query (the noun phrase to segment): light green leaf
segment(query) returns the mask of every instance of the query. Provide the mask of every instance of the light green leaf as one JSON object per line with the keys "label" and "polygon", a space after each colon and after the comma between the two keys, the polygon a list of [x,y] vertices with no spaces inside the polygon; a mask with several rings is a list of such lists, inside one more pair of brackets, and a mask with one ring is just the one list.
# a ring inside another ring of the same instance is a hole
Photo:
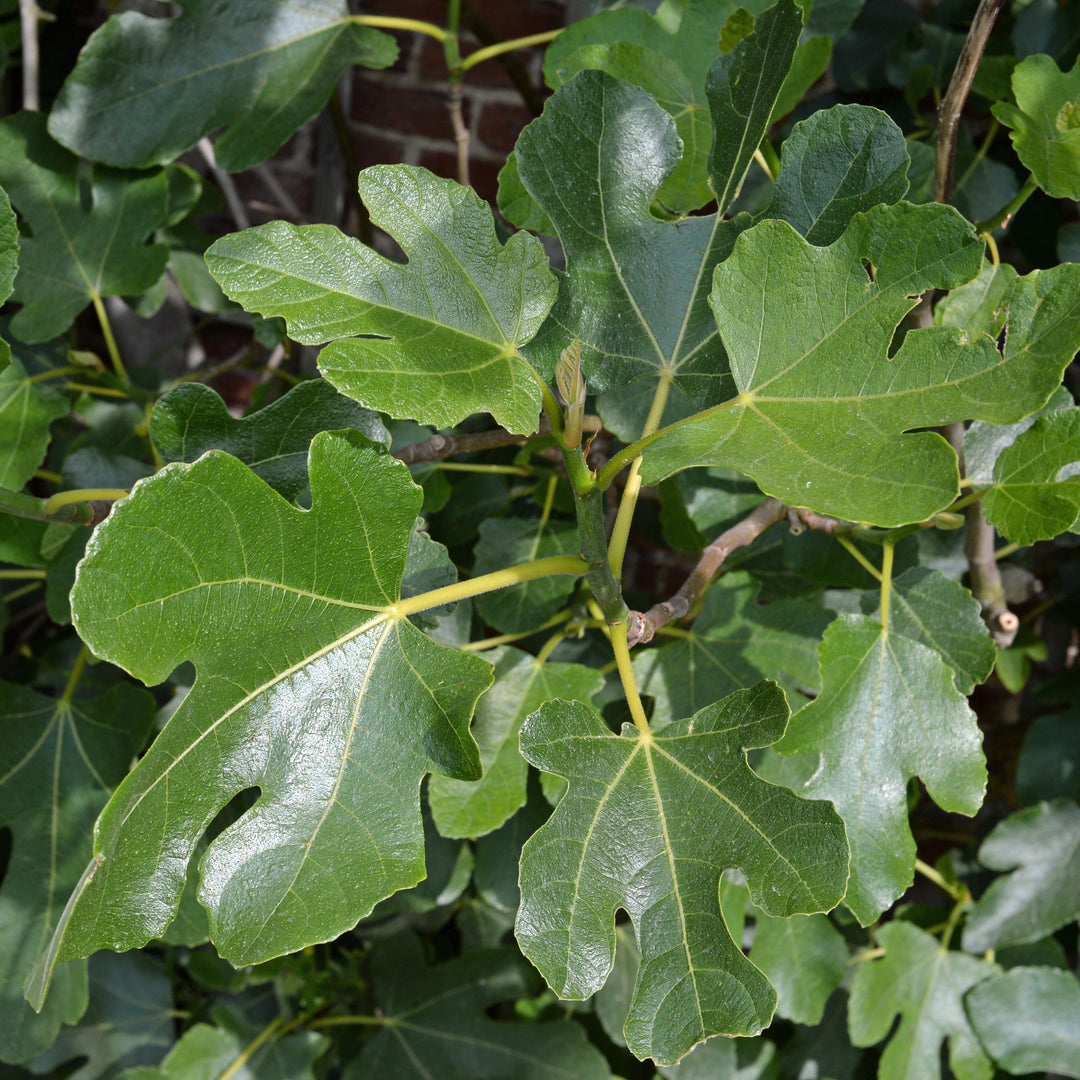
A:
{"label": "light green leaf", "polygon": [[979,861],[991,869],[1012,872],[995,880],[971,909],[964,931],[963,947],[970,952],[1037,941],[1080,915],[1080,808],[1068,799],[1057,799],[1021,810],[998,824],[979,848]]}
{"label": "light green leaf", "polygon": [[[955,684],[961,694],[967,695],[990,675],[997,655],[997,650],[981,617],[980,606],[968,589],[937,571],[922,567],[915,567],[896,577],[891,584],[890,630],[923,645],[937,653],[952,670]],[[880,590],[863,594],[862,607],[864,614],[880,618]]]}
{"label": "light green leaf", "polygon": [[784,145],[773,200],[766,214],[787,221],[811,244],[826,246],[839,238],[854,216],[879,203],[894,204],[907,192],[908,148],[902,132],[884,112],[861,105],[839,105],[816,112],[809,118],[796,124]]}
{"label": "light green leaf", "polygon": [[777,1011],[780,1016],[802,1024],[815,1025],[821,1022],[829,997],[839,986],[847,971],[849,958],[847,946],[842,936],[824,914],[794,915],[787,918],[773,918],[758,912],[755,917],[755,936],[749,959],[763,971],[776,990],[778,998]]}
{"label": "light green leaf", "polygon": [[897,1014],[902,1019],[881,1056],[877,1080],[939,1080],[942,1043],[948,1039],[949,1064],[957,1080],[991,1080],[994,1068],[967,1021],[962,998],[968,989],[1001,971],[996,965],[942,947],[937,940],[908,922],[892,921],[878,930],[878,942],[887,951],[884,958],[861,964],[853,980],[849,1010],[849,1027],[852,1044],[869,1047],[888,1035]]}
{"label": "light green leaf", "polygon": [[335,391],[327,382],[317,379],[304,382],[250,417],[235,420],[218,394],[201,383],[182,384],[167,393],[156,403],[150,422],[150,436],[164,462],[192,462],[211,449],[223,450],[242,460],[258,476],[290,502],[308,487],[307,465],[308,449],[312,438],[321,431],[354,428],[374,442],[389,443],[389,436],[378,417]]}
{"label": "light green leaf", "polygon": [[1049,55],[1037,54],[1025,58],[1014,69],[1011,82],[1016,103],[998,102],[992,106],[993,115],[1009,129],[1014,148],[1021,162],[1031,171],[1040,187],[1053,198],[1080,199],[1080,126],[1076,104],[1080,96],[1080,59],[1069,72],[1063,72]]}
{"label": "light green leaf", "polygon": [[64,395],[46,383],[31,381],[19,360],[13,360],[0,374],[0,486],[15,490],[21,489],[44,460],[50,441],[50,424],[69,412],[68,402]]}
{"label": "light green leaf", "polygon": [[3,743],[0,753],[0,824],[11,833],[11,855],[0,891],[0,1060],[22,1062],[48,1049],[63,1023],[76,1023],[87,1005],[86,964],[77,961],[58,970],[54,993],[43,1012],[36,1015],[23,998],[23,982],[52,934],[68,893],[78,881],[90,852],[90,833],[95,818],[147,739],[156,707],[150,694],[124,682],[96,698],[69,700],[46,697],[26,687],[0,682]]}
{"label": "light green leaf", "polygon": [[718,886],[723,870],[738,867],[746,877],[754,904],[776,915],[828,909],[841,897],[846,873],[842,824],[824,803],[805,802],[758,779],[745,763],[745,749],[772,744],[782,733],[788,717],[783,694],[776,685],[762,682],[645,738],[627,724],[618,737],[584,704],[561,702],[546,703],[524,723],[521,738],[522,754],[537,767],[569,779],[569,789],[552,816],[524,846],[521,864],[521,900],[516,931],[519,944],[560,998],[588,998],[604,984],[614,960],[616,909],[625,909],[636,927],[642,963],[625,1031],[627,1046],[639,1058],[652,1057],[661,1065],[674,1064],[698,1042],[715,1034],[755,1034],[768,1024],[777,999],[768,982],[732,942],[720,913]]}
{"label": "light green leaf", "polygon": [[396,42],[388,34],[352,23],[345,0],[291,0],[287,7],[258,0],[184,0],[179,17],[151,17],[131,11],[111,17],[90,39],[61,90],[48,121],[52,136],[78,154],[113,165],[143,167],[172,161],[216,129],[228,126],[214,148],[217,161],[226,171],[240,172],[271,156],[286,138],[321,110],[341,73],[351,66],[388,67],[397,57]]}
{"label": "light green leaf", "polygon": [[295,226],[279,221],[221,238],[206,252],[207,265],[226,293],[249,310],[286,319],[290,336],[306,344],[334,342],[319,354],[320,370],[338,390],[371,408],[438,427],[453,425],[474,412],[487,411],[508,430],[526,435],[536,430],[542,390],[533,371],[517,350],[535,335],[555,299],[556,285],[541,243],[526,232],[513,235],[504,247],[498,243],[490,210],[472,190],[413,166],[394,165],[370,167],[359,176],[359,190],[375,224],[392,234],[406,253],[407,264],[395,263],[328,225]]}
{"label": "light green leaf", "polygon": [[911,884],[916,851],[908,824],[906,790],[909,777],[920,776],[930,796],[945,810],[973,815],[981,804],[986,782],[986,771],[976,717],[954,684],[953,672],[934,651],[895,632],[886,634],[879,622],[862,616],[844,615],[827,628],[820,650],[823,689],[817,698],[794,715],[787,735],[775,749],[786,755],[816,752],[821,764],[800,791],[811,797],[830,799],[845,822],[851,850],[851,876],[844,901],[864,926],[874,921]]}
{"label": "light green leaf", "polygon": [[[769,495],[840,517],[890,526],[921,520],[948,505],[958,492],[955,455],[938,434],[908,431],[971,417],[1009,423],[1042,406],[1055,388],[1079,335],[1070,291],[1045,319],[1055,338],[1049,349],[1019,347],[1002,357],[989,335],[970,339],[954,327],[932,327],[909,331],[894,356],[889,353],[897,326],[928,287],[953,287],[975,276],[982,262],[981,249],[969,225],[949,206],[900,204],[858,214],[840,239],[826,249],[811,246],[783,221],[765,220],[740,236],[729,259],[716,268],[710,300],[729,354],[737,394],[726,403],[660,431],[646,450],[642,476],[649,483],[696,464],[726,465],[752,476]],[[1035,303],[1012,313],[1015,320],[1033,324],[1042,317]],[[1051,281],[1034,285],[1041,296]]]}
{"label": "light green leaf", "polygon": [[811,690],[818,686],[817,647],[832,615],[822,607],[800,599],[780,600],[763,606],[757,601],[761,585],[743,573],[727,573],[706,595],[704,606],[691,628],[666,645],[637,653],[632,663],[640,692],[654,697],[659,716],[670,718],[688,716],[734,691],[754,685],[763,678],[797,682]]}
{"label": "light green leaf", "polygon": [[586,1041],[582,1028],[569,1021],[524,1024],[491,1020],[486,1014],[497,1003],[534,994],[539,980],[515,949],[496,949],[474,952],[431,968],[427,967],[419,941],[411,936],[401,936],[376,946],[371,958],[371,972],[383,1028],[344,1072],[344,1080],[425,1080],[436,1075],[442,1080],[500,1080],[507,1077],[523,1080],[607,1080],[611,1074],[600,1052]]}
{"label": "light green leaf", "polygon": [[792,0],[781,0],[757,19],[753,33],[711,66],[706,87],[716,137],[709,158],[709,178],[721,212],[726,211],[737,195],[750,164],[770,124],[774,108],[793,60],[803,24],[803,10]]}
{"label": "light green leaf", "polygon": [[1039,967],[1015,969],[980,984],[967,993],[966,1006],[972,1027],[997,1065],[1013,1075],[1047,1072],[1080,1078],[1080,984],[1071,973]]}
{"label": "light green leaf", "polygon": [[[581,545],[576,525],[558,520],[543,522],[538,519],[514,519],[506,520],[490,518],[480,523],[480,538],[475,549],[474,577],[509,565],[551,556],[577,554]],[[533,630],[559,612],[575,588],[574,580],[565,576],[540,579],[482,595],[476,599],[476,611],[490,625],[503,632],[512,633]]]}
{"label": "light green leaf", "polygon": [[555,226],[567,257],[568,274],[548,322],[526,353],[541,372],[550,375],[563,348],[575,337],[582,342],[582,364],[592,391],[611,391],[646,375],[651,385],[666,377],[698,408],[729,396],[732,390],[726,357],[706,301],[711,268],[730,251],[735,235],[750,223],[746,218],[727,224],[717,215],[688,218],[677,223],[661,222],[649,213],[650,202],[681,156],[673,121],[645,92],[597,71],[583,71],[549,98],[542,116],[521,132],[515,152],[522,181]]}
{"label": "light green leaf", "polygon": [[[17,272],[19,243],[17,221],[6,192],[0,187],[0,303],[4,302],[11,294]],[[10,346],[0,337],[0,373],[6,367],[10,357]]]}
{"label": "light green leaf", "polygon": [[110,295],[137,295],[155,284],[164,270],[169,250],[163,245],[145,243],[149,235],[167,219],[168,181],[164,170],[138,174],[97,166],[81,177],[78,158],[52,141],[45,129],[45,119],[40,113],[24,112],[0,121],[0,179],[20,215],[27,221],[33,233],[20,238],[20,266],[12,299],[24,305],[11,321],[11,334],[26,342],[42,342],[63,334],[89,302]]}
{"label": "light green leaf", "polygon": [[433,775],[428,785],[433,817],[442,835],[452,837],[477,837],[493,831],[507,821],[526,801],[527,766],[518,749],[518,736],[525,717],[546,701],[558,698],[587,702],[602,689],[604,678],[598,671],[581,665],[543,662],[519,650],[503,646],[487,654],[494,666],[494,685],[479,701],[471,729],[479,748],[484,777],[473,783]]}
{"label": "light green leaf", "polygon": [[[1080,478],[1076,466],[1080,461],[1080,408],[1053,410],[1041,417],[998,456],[994,468],[994,487],[982,498],[986,519],[1009,540],[1022,545],[1051,539],[1070,528],[1080,515]],[[1069,476],[1061,478],[1062,470],[1069,468]]]}
{"label": "light green leaf", "polygon": [[719,1037],[701,1044],[677,1064],[658,1069],[659,1075],[667,1080],[774,1080],[777,1075],[776,1050],[775,1044],[766,1038],[732,1040]]}
{"label": "light green leaf", "polygon": [[218,1009],[216,1017],[225,1027],[199,1023],[188,1029],[170,1051],[160,1066],[143,1068],[126,1073],[123,1080],[212,1080],[239,1072],[247,1080],[310,1080],[314,1077],[313,1064],[329,1047],[330,1041],[326,1036],[307,1031],[265,1038],[254,1045],[260,1030],[242,1023],[226,1011]]}
{"label": "light green leaf", "polygon": [[[89,961],[89,1004],[78,1026],[64,1028],[50,1048],[28,1065],[35,1073],[55,1075],[61,1071],[72,1080],[95,1080],[99,1077],[115,1075],[126,1068],[157,1063],[174,1041],[175,1009],[171,983],[158,959],[144,953],[112,954],[104,951]],[[79,1065],[72,1072],[61,1068],[72,1063]]]}
{"label": "light green leaf", "polygon": [[210,914],[211,935],[221,954],[241,966],[340,935],[388,894],[416,883],[424,873],[418,786],[429,768],[467,779],[479,776],[479,755],[467,727],[475,701],[492,677],[488,663],[432,642],[394,609],[421,494],[402,465],[355,432],[322,433],[313,442],[308,466],[314,507],[307,513],[288,504],[238,460],[217,451],[190,465],[172,464],[139,485],[95,532],[72,592],[75,625],[90,648],[149,683],[161,682],[181,661],[192,660],[199,673],[195,686],[110,802],[96,826],[95,856],[35,976],[31,994],[41,1000],[52,964],[105,947],[130,949],[157,935],[173,920],[195,845],[220,809],[241,789],[260,788],[256,805],[211,843],[203,858],[199,898]]}

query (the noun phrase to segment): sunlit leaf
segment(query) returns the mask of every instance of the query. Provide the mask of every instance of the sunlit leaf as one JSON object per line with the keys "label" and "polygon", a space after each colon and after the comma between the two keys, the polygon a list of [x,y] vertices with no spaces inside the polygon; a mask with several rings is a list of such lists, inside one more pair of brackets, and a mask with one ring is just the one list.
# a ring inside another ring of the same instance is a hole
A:
{"label": "sunlit leaf", "polygon": [[772,987],[729,937],[717,899],[722,871],[737,866],[746,877],[754,904],[776,915],[828,909],[841,897],[846,873],[843,830],[833,811],[822,802],[806,802],[757,778],[745,763],[745,749],[770,744],[782,734],[788,715],[782,691],[764,682],[645,737],[629,725],[617,737],[592,710],[573,702],[546,703],[525,722],[521,738],[522,752],[534,766],[568,778],[570,787],[548,822],[526,843],[522,856],[517,941],[560,998],[585,998],[603,986],[614,960],[616,909],[626,910],[635,926],[642,959],[625,1033],[628,1048],[639,1057],[651,1056],[660,1064],[674,1064],[698,1042],[715,1034],[755,1034],[768,1024],[776,1003]]}
{"label": "sunlit leaf", "polygon": [[34,382],[28,376],[20,361],[13,359],[0,375],[0,486],[18,491],[30,479],[45,457],[51,438],[50,425],[69,411],[67,399],[48,383]]}

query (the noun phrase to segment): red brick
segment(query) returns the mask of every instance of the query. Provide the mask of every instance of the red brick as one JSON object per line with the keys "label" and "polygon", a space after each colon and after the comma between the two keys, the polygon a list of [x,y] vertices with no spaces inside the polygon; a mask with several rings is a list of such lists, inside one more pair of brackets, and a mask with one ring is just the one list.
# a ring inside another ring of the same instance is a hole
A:
{"label": "red brick", "polygon": [[[497,177],[501,167],[500,163],[484,161],[470,160],[470,181],[482,199],[494,203],[498,187]],[[457,160],[453,152],[427,151],[421,157],[420,164],[438,175],[457,180]]]}
{"label": "red brick", "polygon": [[379,15],[415,19],[443,26],[446,20],[446,4],[438,0],[367,0],[363,8],[363,13],[369,15]]}
{"label": "red brick", "polygon": [[364,132],[353,131],[352,141],[358,169],[363,169],[373,164],[388,163],[400,163],[403,159],[403,147],[401,143]]}
{"label": "red brick", "polygon": [[480,112],[479,123],[474,132],[477,138],[490,149],[508,154],[513,148],[521,129],[533,119],[532,112],[523,106],[489,103],[484,104]]}
{"label": "red brick", "polygon": [[392,85],[367,76],[353,84],[352,118],[361,123],[382,128],[389,132],[417,135],[438,139],[452,139],[452,128],[448,114],[446,93],[438,89],[429,89]]}
{"label": "red brick", "polygon": [[505,41],[561,28],[564,22],[565,11],[563,5],[555,0],[520,0],[516,2],[505,0],[471,0],[471,9],[491,27],[500,40]]}

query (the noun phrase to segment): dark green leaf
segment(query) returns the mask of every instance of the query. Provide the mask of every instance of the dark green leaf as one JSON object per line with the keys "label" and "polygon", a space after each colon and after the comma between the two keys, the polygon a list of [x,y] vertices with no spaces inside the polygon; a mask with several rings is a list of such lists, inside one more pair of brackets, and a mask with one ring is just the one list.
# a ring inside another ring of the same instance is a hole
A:
{"label": "dark green leaf", "polygon": [[405,467],[355,432],[324,433],[313,440],[309,464],[314,509],[306,513],[291,506],[234,457],[213,452],[192,465],[169,465],[118,505],[95,533],[71,599],[77,627],[86,643],[149,683],[162,681],[180,661],[191,660],[200,673],[194,688],[110,802],[98,824],[94,858],[38,971],[32,993],[40,1000],[53,963],[103,947],[129,948],[161,933],[175,915],[192,851],[217,812],[237,793],[257,786],[261,797],[239,821],[215,839],[203,857],[201,895],[219,952],[241,965],[333,938],[356,923],[380,899],[424,876],[418,785],[429,768],[472,779],[479,775],[479,755],[467,728],[475,701],[491,679],[489,664],[432,642],[398,614],[395,605],[420,496]]}
{"label": "dark green leaf", "polygon": [[592,391],[611,391],[642,377],[667,378],[697,407],[723,400],[732,390],[725,354],[706,301],[711,268],[730,251],[734,237],[749,221],[725,223],[716,214],[667,224],[651,216],[649,206],[661,184],[681,158],[673,121],[645,92],[597,71],[583,71],[549,98],[542,116],[523,131],[517,145],[518,169],[525,186],[554,223],[567,257],[568,272],[551,317],[527,354],[543,373],[551,374],[562,350],[574,337],[582,341],[582,363]]}
{"label": "dark green leaf", "polygon": [[67,895],[78,881],[90,852],[90,834],[94,820],[148,737],[154,716],[154,701],[148,693],[123,682],[103,695],[87,699],[49,698],[23,686],[0,682],[3,747],[0,756],[0,824],[11,831],[11,855],[0,891],[0,1059],[22,1062],[48,1049],[63,1023],[76,1023],[87,1005],[85,964],[77,961],[58,969],[54,993],[43,1012],[35,1014],[23,998],[23,982],[52,934]]}
{"label": "dark green leaf", "polygon": [[159,244],[146,245],[146,239],[167,217],[168,181],[164,170],[138,174],[96,166],[82,178],[78,159],[50,139],[41,113],[23,112],[0,122],[0,179],[20,215],[27,221],[33,233],[20,239],[20,266],[12,298],[24,305],[11,321],[12,334],[26,342],[43,342],[62,334],[90,302],[111,295],[135,296],[157,283],[164,269],[169,249]]}
{"label": "dark green leaf", "polygon": [[892,921],[878,931],[878,942],[887,951],[884,958],[861,964],[853,980],[849,1010],[850,1040],[857,1046],[870,1046],[888,1036],[896,1015],[902,1017],[882,1055],[878,1071],[878,1080],[939,1080],[942,1043],[948,1039],[949,1064],[957,1080],[991,1080],[994,1068],[967,1021],[962,1000],[966,990],[1001,971],[996,965],[943,948],[937,940],[908,922]]}
{"label": "dark green leaf", "polygon": [[775,1044],[764,1038],[730,1040],[719,1036],[701,1044],[676,1065],[659,1068],[659,1075],[667,1080],[773,1080],[777,1073]]}
{"label": "dark green leaf", "polygon": [[163,396],[155,406],[150,423],[150,436],[165,463],[177,461],[192,462],[210,449],[223,450],[240,459],[285,499],[292,501],[308,487],[307,466],[308,448],[313,437],[321,431],[353,428],[375,442],[389,443],[389,436],[378,417],[337,392],[326,382],[319,379],[302,382],[276,401],[251,416],[238,420],[231,416],[223,400],[209,387],[194,382],[179,386]]}
{"label": "dark green leaf", "polygon": [[405,935],[379,945],[372,954],[371,966],[382,1029],[344,1073],[345,1080],[427,1079],[436,1075],[442,1080],[568,1080],[606,1080],[611,1074],[599,1051],[588,1044],[580,1027],[566,1020],[535,1025],[491,1020],[485,1013],[497,1003],[534,994],[538,979],[513,948],[475,952],[428,969],[418,939]]}
{"label": "dark green leaf", "polygon": [[[1049,540],[1070,528],[1080,514],[1080,478],[1075,467],[1080,461],[1080,408],[1053,410],[1041,417],[998,456],[994,465],[993,489],[983,497],[983,507],[987,520],[1009,540],[1025,546],[1040,540]],[[1063,478],[1062,471],[1066,469],[1070,475]]]}
{"label": "dark green leaf", "polygon": [[478,703],[471,731],[478,745],[484,774],[480,780],[472,783],[433,775],[428,787],[433,816],[441,834],[452,837],[478,837],[497,829],[525,804],[527,766],[518,749],[518,736],[525,717],[546,701],[558,698],[588,702],[603,687],[603,677],[598,671],[581,665],[543,662],[522,651],[504,646],[487,654],[493,664],[495,683]]}
{"label": "dark green leaf", "polygon": [[[135,953],[119,955],[103,951],[89,961],[89,1004],[79,1026],[63,1029],[51,1047],[30,1064],[35,1072],[56,1075],[62,1071],[70,1080],[94,1080],[98,1077],[115,1075],[126,1068],[157,1063],[174,1040],[175,1011],[171,984],[158,960],[148,955]],[[71,1073],[62,1067],[70,1063],[78,1066]]]}
{"label": "dark green leaf", "polygon": [[345,0],[294,0],[286,7],[255,0],[185,0],[178,18],[151,17],[131,11],[111,17],[90,39],[60,92],[49,119],[50,134],[79,155],[118,166],[144,167],[171,161],[216,129],[228,126],[215,147],[216,160],[227,172],[243,171],[270,156],[287,137],[321,110],[341,73],[351,66],[386,67],[396,60],[397,48],[392,36],[351,22]]}
{"label": "dark green leaf", "polygon": [[320,370],[340,391],[372,408],[438,426],[452,425],[474,412],[487,411],[508,430],[525,434],[536,431],[542,388],[517,349],[535,335],[555,299],[556,285],[541,243],[526,232],[513,235],[504,247],[498,243],[490,210],[472,190],[407,165],[369,167],[359,178],[359,189],[373,221],[400,242],[409,262],[395,263],[328,225],[294,226],[280,221],[221,238],[206,252],[207,265],[226,293],[249,310],[286,319],[290,336],[306,344],[334,342],[319,354]]}
{"label": "dark green leaf", "polygon": [[1014,1075],[1045,1072],[1080,1078],[1080,984],[1071,973],[1040,968],[1019,968],[978,985],[967,995],[966,1003],[971,1025],[990,1055],[1001,1068]]}
{"label": "dark green leaf", "polygon": [[[928,286],[952,287],[974,277],[981,264],[981,248],[969,226],[951,207],[900,203],[857,215],[841,238],[825,249],[811,246],[782,221],[764,220],[738,238],[732,256],[715,270],[711,301],[728,351],[738,397],[660,432],[646,451],[641,474],[648,483],[695,464],[728,465],[752,476],[765,491],[783,500],[848,519],[892,526],[924,518],[948,505],[958,492],[955,455],[937,434],[903,432],[969,417],[1010,423],[1044,405],[1080,338],[1075,291],[1080,282],[1066,266],[1031,280],[1010,311],[1020,341],[1002,357],[990,336],[970,338],[954,327],[932,327],[909,331],[898,351],[889,356],[896,327]],[[1042,301],[1054,283],[1059,286],[1052,301]],[[1046,327],[1046,337],[1035,336],[1035,325]]]}
{"label": "dark green leaf", "polygon": [[[500,912],[516,913],[520,898],[518,883],[518,867],[522,846],[550,814],[550,807],[545,800],[538,782],[530,780],[528,786],[528,802],[497,830],[477,839],[473,844],[476,857],[474,879],[476,890],[484,902]],[[512,919],[507,929],[512,929]]]}
{"label": "dark green leaf", "polygon": [[1040,716],[1031,726],[1026,734],[1017,767],[1016,788],[1018,797],[1023,805],[1031,805],[1043,799],[1053,799],[1059,796],[1080,801],[1080,710],[1072,709],[1063,712]]}
{"label": "dark green leaf", "polygon": [[749,957],[765,974],[776,990],[778,998],[777,1011],[779,1015],[802,1024],[813,1025],[821,1021],[829,997],[839,986],[847,970],[849,957],[846,942],[824,914],[794,915],[787,918],[773,918],[758,912],[756,916],[754,941]]}
{"label": "dark green leaf", "polygon": [[885,113],[862,105],[840,105],[817,112],[794,127],[784,146],[775,192],[767,215],[787,221],[810,243],[823,246],[832,243],[842,235],[853,217],[879,203],[896,204],[907,192],[908,148],[902,132]]}
{"label": "dark green leaf", "polygon": [[721,212],[726,211],[737,195],[750,164],[771,122],[772,114],[794,56],[802,28],[803,13],[793,0],[781,0],[757,19],[753,33],[730,52],[720,57],[710,68],[706,88],[716,137],[709,158],[709,178]]}
{"label": "dark green leaf", "polygon": [[715,1034],[755,1034],[769,1023],[775,1004],[775,992],[729,937],[717,903],[720,874],[729,867],[743,870],[755,905],[777,916],[830,908],[841,896],[846,869],[841,823],[824,803],[805,802],[758,779],[745,764],[745,748],[768,745],[782,735],[788,708],[778,687],[764,682],[645,737],[627,725],[618,737],[591,710],[577,703],[550,702],[527,719],[521,735],[522,752],[533,765],[569,779],[569,789],[549,821],[524,845],[517,941],[561,998],[586,998],[604,985],[614,958],[616,909],[625,909],[635,925],[642,957],[633,1004],[624,1029],[628,1048],[638,1056],[673,1065],[698,1042]]}
{"label": "dark green leaf", "polygon": [[726,528],[734,524],[761,502],[764,497],[753,483],[732,470],[710,468],[684,471],[659,485],[661,508],[660,516],[666,543],[681,550],[695,552],[700,551]]}
{"label": "dark green leaf", "polygon": [[1080,808],[1071,800],[1057,799],[1019,811],[997,825],[979,848],[979,861],[991,869],[1012,872],[997,879],[977,901],[968,917],[963,936],[963,947],[970,952],[1036,941],[1080,915]]}
{"label": "dark green leaf", "polygon": [[801,790],[808,796],[831,799],[845,822],[851,850],[851,876],[844,901],[864,925],[873,922],[911,884],[916,853],[907,818],[906,788],[909,777],[920,776],[930,796],[945,810],[973,815],[981,804],[987,780],[977,720],[954,683],[953,673],[934,651],[897,633],[886,633],[879,622],[862,616],[844,615],[828,626],[821,647],[822,694],[794,715],[787,735],[777,748],[784,754],[820,753],[820,766]]}
{"label": "dark green leaf", "polygon": [[672,718],[688,716],[735,690],[751,686],[765,677],[782,682],[793,680],[810,690],[818,687],[817,647],[832,615],[820,606],[800,599],[780,600],[762,606],[758,601],[760,585],[744,573],[729,573],[707,593],[703,608],[689,631],[683,631],[673,642],[638,654],[632,663],[640,691],[655,698],[659,717]]}

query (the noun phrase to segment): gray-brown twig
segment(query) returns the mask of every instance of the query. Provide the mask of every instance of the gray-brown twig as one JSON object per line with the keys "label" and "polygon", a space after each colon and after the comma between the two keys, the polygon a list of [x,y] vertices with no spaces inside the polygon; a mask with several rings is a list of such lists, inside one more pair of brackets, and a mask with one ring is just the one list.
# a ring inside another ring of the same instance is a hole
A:
{"label": "gray-brown twig", "polygon": [[628,646],[646,643],[651,640],[658,628],[686,616],[718,571],[729,554],[737,548],[746,546],[773,525],[787,516],[788,506],[776,499],[769,496],[745,518],[724,532],[705,549],[690,576],[675,595],[644,612],[631,611],[628,638]]}

